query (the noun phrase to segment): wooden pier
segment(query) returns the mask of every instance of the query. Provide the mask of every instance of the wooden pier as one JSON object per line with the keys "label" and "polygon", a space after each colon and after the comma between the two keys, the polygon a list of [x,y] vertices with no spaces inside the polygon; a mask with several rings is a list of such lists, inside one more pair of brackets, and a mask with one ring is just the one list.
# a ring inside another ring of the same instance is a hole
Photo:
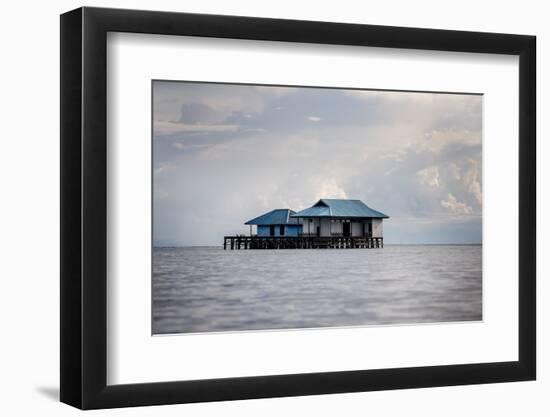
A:
{"label": "wooden pier", "polygon": [[280,237],[272,236],[238,236],[224,236],[224,250],[271,249],[330,249],[383,248],[383,237],[351,237],[333,236],[329,237],[307,236],[284,236]]}

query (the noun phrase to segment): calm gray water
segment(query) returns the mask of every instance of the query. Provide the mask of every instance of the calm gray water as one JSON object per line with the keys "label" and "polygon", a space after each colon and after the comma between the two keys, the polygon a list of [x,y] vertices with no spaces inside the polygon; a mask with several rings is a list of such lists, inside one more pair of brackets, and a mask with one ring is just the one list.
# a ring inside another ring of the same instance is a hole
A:
{"label": "calm gray water", "polygon": [[386,245],[384,249],[258,250],[225,251],[221,248],[155,248],[153,256],[153,334],[197,332],[331,327],[482,320],[482,246],[394,246]]}

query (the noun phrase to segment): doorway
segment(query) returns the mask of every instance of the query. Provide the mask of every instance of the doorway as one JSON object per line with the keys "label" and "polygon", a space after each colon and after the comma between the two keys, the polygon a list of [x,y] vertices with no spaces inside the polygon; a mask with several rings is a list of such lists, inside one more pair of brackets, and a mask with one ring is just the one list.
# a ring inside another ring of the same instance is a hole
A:
{"label": "doorway", "polygon": [[274,236],[275,234],[275,227],[274,225],[270,225],[270,236]]}
{"label": "doorway", "polygon": [[346,237],[350,237],[351,235],[351,223],[349,222],[344,222],[343,225],[343,236]]}

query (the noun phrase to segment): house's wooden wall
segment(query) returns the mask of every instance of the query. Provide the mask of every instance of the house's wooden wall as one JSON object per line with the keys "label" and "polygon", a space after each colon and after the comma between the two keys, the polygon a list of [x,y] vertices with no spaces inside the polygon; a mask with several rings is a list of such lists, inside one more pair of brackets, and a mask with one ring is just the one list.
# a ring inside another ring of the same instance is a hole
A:
{"label": "house's wooden wall", "polygon": [[[313,218],[311,223],[308,218],[300,219],[303,224],[303,233],[306,235],[316,235],[317,225],[321,225],[321,236],[324,237],[330,237],[329,236],[343,233],[343,221],[331,223],[331,219],[321,219]],[[383,237],[382,219],[371,219],[372,223],[372,237]],[[355,222],[351,221],[351,237],[363,237],[363,221],[359,222]],[[368,226],[365,226],[365,232],[368,233]],[[309,224],[309,230],[307,229]]]}
{"label": "house's wooden wall", "polygon": [[[301,225],[285,225],[285,236],[298,236],[301,229]],[[264,237],[270,236],[270,226],[257,226],[257,235]],[[274,228],[274,233],[275,232],[274,236],[280,236],[280,228],[277,224]]]}
{"label": "house's wooden wall", "polygon": [[383,237],[383,220],[381,219],[372,219],[372,233],[373,231],[372,237]]}

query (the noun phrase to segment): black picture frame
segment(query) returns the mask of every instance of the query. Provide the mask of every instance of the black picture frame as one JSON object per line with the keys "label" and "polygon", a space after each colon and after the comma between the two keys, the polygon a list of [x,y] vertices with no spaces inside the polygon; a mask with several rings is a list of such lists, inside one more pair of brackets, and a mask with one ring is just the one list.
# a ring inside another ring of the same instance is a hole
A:
{"label": "black picture frame", "polygon": [[[61,401],[82,409],[88,409],[276,397],[533,380],[536,376],[536,61],[536,38],[532,36],[273,19],[96,8],[84,7],[61,15],[61,305],[60,313],[61,323]],[[107,252],[107,180],[106,41],[108,32],[120,32],[328,44],[517,55],[519,62],[519,354],[519,361],[299,374],[119,385],[107,386]]]}

